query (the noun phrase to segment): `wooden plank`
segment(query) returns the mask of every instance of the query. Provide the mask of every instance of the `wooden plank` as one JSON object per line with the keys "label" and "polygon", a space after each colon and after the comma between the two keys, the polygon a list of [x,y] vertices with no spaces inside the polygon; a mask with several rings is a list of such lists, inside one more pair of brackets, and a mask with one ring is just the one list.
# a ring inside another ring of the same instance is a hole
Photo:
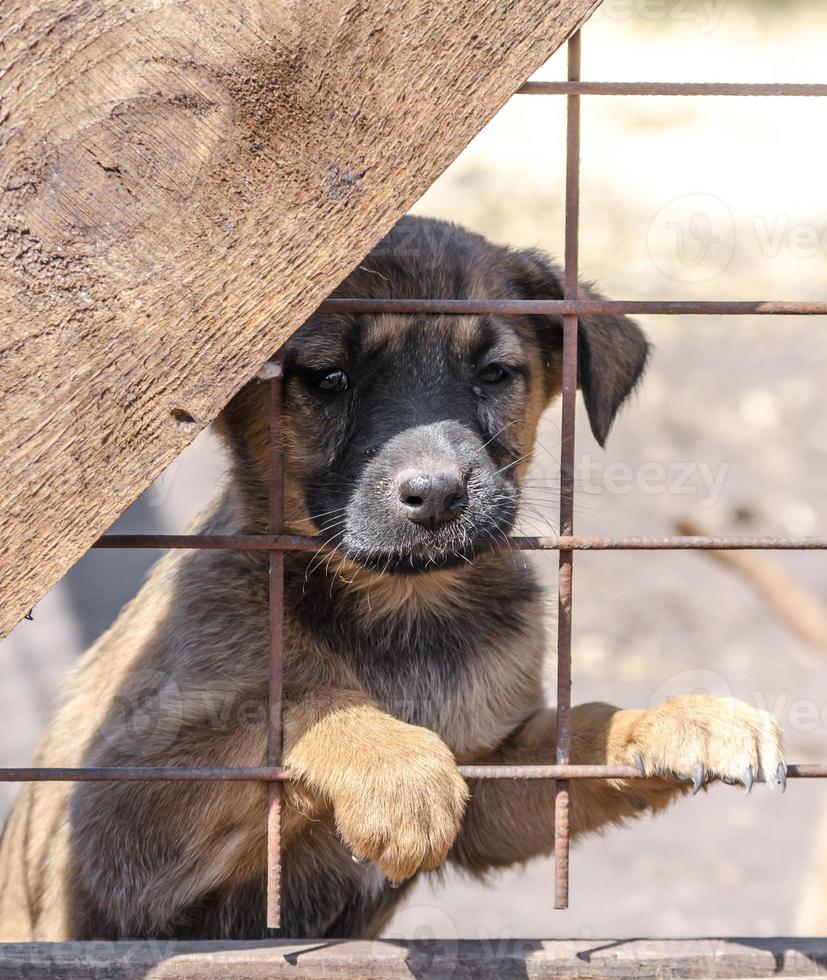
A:
{"label": "wooden plank", "polygon": [[353,0],[51,0],[4,0],[0,7],[0,389],[3,393],[0,432],[0,635],[8,631],[195,435],[424,191],[519,86],[589,14],[599,0]]}
{"label": "wooden plank", "polygon": [[154,941],[0,945],[0,980],[23,977],[56,980],[90,980],[116,977],[120,980],[199,980],[205,977],[219,977],[223,980],[262,980],[273,977],[377,980],[475,978],[502,980],[533,978],[612,978],[684,978],[688,980],[781,977],[819,977],[827,974],[827,939],[766,939],[606,940],[567,941],[511,940],[469,941],[461,940],[349,942],[337,941],[242,943],[188,943]]}

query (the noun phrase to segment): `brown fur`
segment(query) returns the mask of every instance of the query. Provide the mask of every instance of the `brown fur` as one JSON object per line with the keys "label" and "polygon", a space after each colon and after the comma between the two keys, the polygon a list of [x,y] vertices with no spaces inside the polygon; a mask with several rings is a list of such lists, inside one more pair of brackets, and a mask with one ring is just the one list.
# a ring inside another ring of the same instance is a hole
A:
{"label": "brown fur", "polygon": [[[469,562],[413,575],[388,575],[340,555],[288,556],[283,757],[295,780],[285,788],[284,839],[285,935],[374,936],[406,890],[388,887],[452,860],[475,875],[553,850],[552,784],[542,781],[482,781],[468,787],[456,765],[552,762],[556,714],[543,706],[542,678],[546,656],[541,600],[528,563],[504,548],[488,548]],[[86,783],[25,785],[0,847],[0,940],[109,937],[263,938],[266,787],[255,783]],[[172,553],[156,566],[142,590],[76,668],[36,760],[48,766],[251,766],[266,759],[267,556],[259,553],[212,552]],[[573,781],[572,829],[575,836],[663,807],[684,791],[699,762],[708,778],[742,781],[748,769],[772,782],[782,761],[779,731],[768,714],[735,702],[688,696],[642,712],[593,703],[574,708],[572,762],[642,765],[651,781]],[[553,267],[493,247],[468,234],[413,222],[370,258],[342,287],[346,295],[454,294],[497,295],[553,293]],[[234,452],[233,476],[208,515],[193,526],[211,534],[266,531],[267,410],[265,385],[251,383],[231,403],[219,424]],[[559,323],[496,325],[499,347],[525,358],[525,371],[505,400],[515,421],[492,447],[519,474],[528,464],[541,411],[560,390]],[[308,511],[306,488],[327,471],[323,438],[329,412],[299,380],[287,379],[285,408],[288,531],[324,533],[324,525]],[[633,324],[583,324],[588,359],[581,366],[592,425],[602,439],[642,365]],[[475,317],[458,325],[449,318],[381,317],[361,324],[360,347],[396,371],[417,330],[427,331],[421,359],[440,346],[457,365],[469,357],[481,328]],[[346,357],[344,324],[330,316],[299,333],[290,355],[323,369]],[[444,233],[449,249],[436,262],[433,245]],[[451,261],[466,277],[447,278]]]}

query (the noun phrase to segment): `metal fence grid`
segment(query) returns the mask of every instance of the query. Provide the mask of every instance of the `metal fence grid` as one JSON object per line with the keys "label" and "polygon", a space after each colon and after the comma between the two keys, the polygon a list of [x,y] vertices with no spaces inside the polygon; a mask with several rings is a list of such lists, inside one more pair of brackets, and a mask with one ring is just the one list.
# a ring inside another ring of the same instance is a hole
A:
{"label": "metal fence grid", "polygon": [[[464,300],[427,299],[413,300],[327,300],[320,308],[322,312],[553,315],[562,317],[564,330],[560,482],[560,534],[555,537],[513,537],[509,542],[518,549],[559,552],[557,675],[557,727],[555,765],[530,766],[460,766],[462,775],[471,779],[555,779],[555,909],[569,907],[569,784],[572,779],[644,778],[635,767],[570,764],[572,589],[574,552],[581,550],[781,549],[790,550],[827,549],[827,537],[750,537],[586,538],[574,536],[575,405],[577,382],[578,318],[582,315],[618,314],[793,315],[827,314],[827,301],[805,302],[588,301],[579,299],[580,96],[753,96],[776,97],[827,96],[827,84],[601,83],[581,81],[581,40],[579,32],[568,41],[568,81],[558,82],[527,82],[518,92],[525,95],[564,95],[567,100],[564,299],[558,301]],[[267,922],[272,929],[280,923],[281,817],[281,783],[291,776],[281,764],[282,724],[284,589],[284,551],[318,549],[318,538],[282,534],[284,497],[281,425],[282,387],[280,376],[270,380],[270,535],[104,535],[93,548],[204,549],[268,550],[269,554],[269,737],[267,766],[243,768],[0,768],[0,781],[265,781],[269,786]],[[790,778],[827,778],[827,765],[789,765]]]}

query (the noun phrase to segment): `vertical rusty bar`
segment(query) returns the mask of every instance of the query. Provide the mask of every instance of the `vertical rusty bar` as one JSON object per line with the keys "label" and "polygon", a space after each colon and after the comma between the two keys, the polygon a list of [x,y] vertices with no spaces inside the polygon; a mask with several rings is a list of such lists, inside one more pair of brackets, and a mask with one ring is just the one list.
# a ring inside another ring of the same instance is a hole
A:
{"label": "vertical rusty bar", "polygon": [[[578,316],[564,316],[564,329],[560,473],[561,481],[560,514],[560,535],[573,536],[575,440]],[[570,763],[571,722],[571,655],[573,550],[560,550],[558,591],[557,708],[556,762],[561,765]],[[578,298],[579,253],[580,157],[580,96],[571,93],[567,98],[567,145],[565,243],[565,299]],[[555,784],[555,909],[566,909],[569,901],[569,780],[558,780]],[[579,31],[568,42],[568,76],[570,81],[580,80],[581,42]]]}
{"label": "vertical rusty bar", "polygon": [[[268,708],[268,766],[281,766],[282,744],[283,644],[284,610],[284,551],[272,550],[269,557],[269,679]],[[277,535],[283,532],[284,500],[282,430],[281,424],[282,393],[281,367],[270,382],[270,480],[269,493],[271,533]],[[267,927],[276,930],[280,925],[281,885],[281,809],[282,787],[280,782],[274,781],[268,786]]]}

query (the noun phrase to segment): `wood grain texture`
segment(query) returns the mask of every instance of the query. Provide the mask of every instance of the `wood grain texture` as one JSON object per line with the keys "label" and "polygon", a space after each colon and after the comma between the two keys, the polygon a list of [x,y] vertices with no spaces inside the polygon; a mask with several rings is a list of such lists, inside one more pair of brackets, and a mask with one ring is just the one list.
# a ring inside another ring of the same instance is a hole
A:
{"label": "wood grain texture", "polygon": [[536,978],[579,978],[583,980],[639,978],[699,979],[706,978],[823,977],[827,972],[827,940],[774,938],[770,939],[598,940],[494,940],[477,942],[452,940],[367,942],[349,941],[219,943],[141,942],[119,942],[0,944],[0,980],[23,977],[56,980],[107,980],[201,980],[206,977],[243,980],[288,977],[297,979],[368,978],[379,980],[478,978],[501,980]]}
{"label": "wood grain texture", "polygon": [[590,13],[600,0],[151,0],[4,0],[0,7],[0,447],[0,635],[6,633],[198,432],[422,193],[520,85]]}

